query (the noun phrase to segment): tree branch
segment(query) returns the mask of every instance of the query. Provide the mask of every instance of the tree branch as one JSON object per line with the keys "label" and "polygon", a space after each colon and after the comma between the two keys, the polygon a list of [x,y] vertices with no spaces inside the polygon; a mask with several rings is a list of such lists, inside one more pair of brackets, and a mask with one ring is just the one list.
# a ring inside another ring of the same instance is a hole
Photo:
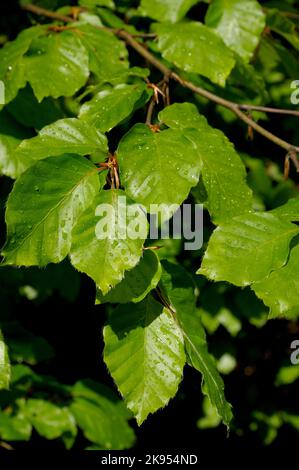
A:
{"label": "tree branch", "polygon": [[43,16],[67,23],[72,22],[75,20],[71,17],[62,15],[57,13],[38,6],[37,5],[29,4],[23,4],[25,5],[21,5],[21,8],[27,11],[35,14],[41,16]]}
{"label": "tree branch", "polygon": [[[221,97],[201,87],[197,86],[190,82],[181,78],[178,74],[174,72],[166,66],[150,52],[140,43],[135,40],[128,32],[122,30],[118,32],[118,36],[123,39],[150,63],[165,75],[181,84],[183,86],[217,104],[231,110],[234,113],[244,122],[269,140],[288,151],[293,148],[297,152],[299,152],[299,147],[295,147],[291,144],[276,136],[269,131],[265,129],[257,123],[240,109],[243,105],[238,104]],[[250,106],[249,104],[247,110]]]}
{"label": "tree branch", "polygon": [[246,104],[239,104],[235,103],[239,108],[240,109],[252,111],[259,111],[269,113],[283,114],[296,116],[299,117],[299,111],[286,109],[261,106],[252,105]]}
{"label": "tree branch", "polygon": [[[241,110],[243,109],[264,111],[276,113],[298,115],[296,111],[291,112],[288,110],[280,110],[276,108],[268,108],[236,103],[221,97],[180,77],[176,72],[175,73],[143,46],[144,45],[135,40],[132,34],[124,30],[118,30],[106,27],[94,26],[99,29],[109,30],[122,39],[152,65],[162,73],[164,77],[168,77],[168,79],[172,79],[181,85],[217,104],[231,110],[239,119],[269,140],[275,144],[288,151],[299,152],[299,148],[291,144],[275,135],[261,126],[245,113]],[[73,18],[59,14],[31,4],[25,4],[22,8],[38,15],[42,15],[50,18],[69,23],[74,21]]]}

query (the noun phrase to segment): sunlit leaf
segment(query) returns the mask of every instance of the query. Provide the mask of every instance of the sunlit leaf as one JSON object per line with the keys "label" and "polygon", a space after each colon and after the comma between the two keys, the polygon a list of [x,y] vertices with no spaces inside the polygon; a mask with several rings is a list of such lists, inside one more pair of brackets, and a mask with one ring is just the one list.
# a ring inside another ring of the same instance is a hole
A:
{"label": "sunlit leaf", "polygon": [[119,306],[109,318],[108,323],[104,330],[105,349],[104,354],[104,359],[117,386],[124,398],[129,409],[133,411],[139,425],[152,413],[165,406],[175,394],[182,377],[183,368],[185,363],[185,357],[183,343],[183,337],[176,323],[169,312],[164,310],[162,306],[149,296],[143,301],[137,304],[130,304]]}
{"label": "sunlit leaf", "polygon": [[187,72],[197,73],[208,78],[214,83],[224,86],[226,78],[228,77],[233,67],[235,62],[233,54],[218,35],[213,30],[198,22],[189,22],[174,25],[168,24],[156,24],[153,29],[158,35],[158,48],[164,58],[179,68]]}
{"label": "sunlit leaf", "polygon": [[59,157],[51,157],[38,162],[24,173],[16,182],[7,202],[6,219],[8,233],[6,243],[2,253],[6,264],[25,265],[45,265],[49,263],[62,261],[69,251],[71,242],[71,230],[81,214],[92,202],[99,187],[97,168],[87,160],[77,155],[67,155]]}

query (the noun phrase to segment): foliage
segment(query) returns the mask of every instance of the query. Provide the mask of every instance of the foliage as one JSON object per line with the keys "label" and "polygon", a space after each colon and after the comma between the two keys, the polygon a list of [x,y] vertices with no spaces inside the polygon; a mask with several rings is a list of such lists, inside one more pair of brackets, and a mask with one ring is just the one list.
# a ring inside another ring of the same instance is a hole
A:
{"label": "foliage", "polygon": [[[216,0],[210,3],[191,0],[161,1],[81,0],[77,9],[64,2],[49,1],[22,4],[29,24],[20,26],[20,33],[6,42],[0,50],[0,77],[5,89],[5,102],[0,105],[0,170],[5,182],[1,191],[1,204],[5,210],[6,238],[2,252],[0,297],[6,305],[0,319],[0,436],[3,441],[28,441],[36,433],[47,440],[60,440],[68,450],[84,437],[86,447],[108,449],[125,449],[135,445],[134,431],[128,422],[134,416],[140,426],[149,415],[166,406],[177,393],[187,367],[197,370],[203,396],[203,416],[197,423],[201,429],[221,424],[238,429],[238,410],[227,401],[220,372],[229,375],[238,364],[236,348],[219,353],[209,346],[210,337],[224,327],[230,343],[241,335],[245,323],[261,329],[269,318],[283,317],[296,322],[299,311],[298,249],[299,195],[293,176],[294,166],[299,170],[295,112],[286,118],[284,127],[265,107],[290,108],[291,80],[299,77],[298,62],[299,39],[295,0],[288,2],[288,13],[282,11],[285,2],[259,2],[255,0]],[[58,291],[67,302],[77,298],[79,271],[92,278],[98,315],[106,313],[103,358],[124,402],[97,380],[81,379],[74,384],[66,384],[40,371],[36,366],[52,360],[56,350],[41,336],[33,334],[12,316],[12,295],[37,303]],[[183,202],[204,205],[204,246],[197,251],[184,251],[180,240],[150,239],[148,221],[158,214],[158,224],[168,221]],[[266,429],[264,441],[270,444],[285,423],[299,429],[296,411],[251,410],[250,430]],[[282,364],[275,379],[275,387],[290,385],[299,377],[289,364]],[[115,222],[135,232],[134,218],[146,229],[140,237],[126,238],[115,232]],[[100,206],[113,207],[116,218],[97,212]],[[119,202],[125,198],[128,209],[124,220]],[[99,225],[109,234],[104,240],[96,236]],[[250,137],[256,130],[254,142],[246,144],[246,128]],[[259,124],[265,120],[267,130]],[[246,126],[239,126],[238,117]]]}

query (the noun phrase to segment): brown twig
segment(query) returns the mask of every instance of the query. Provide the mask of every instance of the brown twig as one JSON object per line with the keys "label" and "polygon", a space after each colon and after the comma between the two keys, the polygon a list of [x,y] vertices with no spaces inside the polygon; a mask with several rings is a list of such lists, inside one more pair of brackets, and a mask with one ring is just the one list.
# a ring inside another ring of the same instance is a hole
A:
{"label": "brown twig", "polygon": [[[245,113],[241,110],[246,106],[252,109],[251,105],[239,104],[221,97],[201,87],[196,85],[189,81],[182,78],[176,73],[171,70],[148,50],[144,46],[143,44],[135,40],[132,34],[124,30],[117,30],[110,28],[95,26],[97,28],[111,31],[129,45],[147,61],[165,76],[169,77],[191,91],[204,97],[213,102],[230,110],[241,120],[248,126],[252,128],[257,132],[275,144],[288,151],[292,150],[295,154],[299,151],[299,147],[296,147],[284,140],[280,138],[261,126],[257,123]],[[70,22],[75,21],[70,17],[61,15],[37,6],[30,4],[25,4],[22,8],[33,13],[66,22]],[[271,112],[274,112],[274,108],[271,108]]]}
{"label": "brown twig", "polygon": [[288,154],[289,158],[292,162],[294,165],[298,174],[299,171],[299,162],[297,156],[297,152],[298,152],[295,147],[293,147],[289,149]]}
{"label": "brown twig", "polygon": [[[118,35],[122,38],[151,64],[163,73],[164,76],[168,76],[179,83],[183,86],[217,104],[231,110],[234,113],[244,122],[269,140],[288,151],[293,147],[291,144],[276,136],[269,131],[265,129],[244,113],[239,107],[240,105],[221,97],[198,86],[189,81],[183,79],[176,73],[172,71],[158,59],[141,44],[133,39],[130,34],[122,30]],[[299,152],[299,147],[294,147],[297,152]]]}
{"label": "brown twig", "polygon": [[14,448],[8,443],[4,441],[0,441],[0,445],[3,449],[8,450],[14,450]]}
{"label": "brown twig", "polygon": [[113,154],[109,154],[108,160],[105,162],[98,163],[99,169],[98,167],[98,172],[105,171],[103,170],[108,170],[107,180],[109,180],[108,182],[112,189],[119,189],[120,187],[119,171],[117,159],[115,155]]}
{"label": "brown twig", "polygon": [[151,126],[152,120],[152,118],[156,102],[154,96],[152,96],[152,97],[149,104],[147,111],[146,117],[146,121],[145,122],[147,126]]}
{"label": "brown twig", "polygon": [[130,35],[134,38],[151,39],[155,39],[157,38],[157,34],[153,33],[135,33]]}
{"label": "brown twig", "polygon": [[290,17],[288,18],[298,19],[299,21],[299,15],[298,13],[290,12],[285,11],[283,12],[280,11],[279,13],[283,16]]}
{"label": "brown twig", "polygon": [[290,167],[290,159],[288,153],[285,158],[284,165],[284,178],[286,181],[289,177]]}
{"label": "brown twig", "polygon": [[153,95],[150,101],[147,112],[146,119],[146,123],[150,128],[151,126],[153,113],[154,111],[155,105],[159,103],[159,95],[163,96],[163,100],[165,100],[165,96],[164,91],[159,88],[164,85],[164,80],[160,81],[157,85],[152,83],[147,79],[146,78],[147,83],[147,87],[153,89]]}
{"label": "brown twig", "polygon": [[253,111],[257,111],[269,113],[283,114],[296,116],[299,117],[299,111],[286,109],[260,106],[253,105],[247,104],[238,104],[236,103],[239,108],[240,109]]}
{"label": "brown twig", "polygon": [[50,18],[60,21],[68,23],[69,22],[73,22],[74,18],[56,13],[56,12],[51,11],[33,4],[25,4],[20,7],[25,10],[40,16],[44,16]]}

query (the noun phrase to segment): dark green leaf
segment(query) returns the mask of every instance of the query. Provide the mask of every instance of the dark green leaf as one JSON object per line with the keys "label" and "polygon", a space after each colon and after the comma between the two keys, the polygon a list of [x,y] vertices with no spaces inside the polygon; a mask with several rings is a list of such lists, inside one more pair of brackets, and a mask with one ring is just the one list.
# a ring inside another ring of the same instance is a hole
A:
{"label": "dark green leaf", "polygon": [[122,281],[118,284],[107,294],[103,295],[99,289],[97,291],[96,300],[96,304],[100,304],[108,302],[113,303],[127,303],[131,302],[136,303],[142,301],[150,291],[156,287],[161,277],[161,266],[157,255],[150,250],[146,250],[139,262],[134,268],[126,272]]}

